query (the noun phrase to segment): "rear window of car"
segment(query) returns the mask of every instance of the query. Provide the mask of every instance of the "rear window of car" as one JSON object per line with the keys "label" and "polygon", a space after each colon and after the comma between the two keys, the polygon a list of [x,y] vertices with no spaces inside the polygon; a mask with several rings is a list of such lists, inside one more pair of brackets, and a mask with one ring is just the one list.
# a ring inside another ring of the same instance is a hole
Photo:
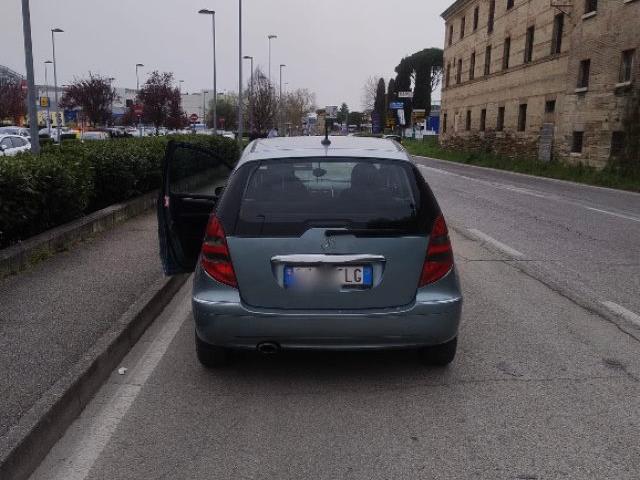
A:
{"label": "rear window of car", "polygon": [[[224,212],[225,228],[230,229],[227,233],[238,236],[299,236],[312,227],[357,229],[361,234],[426,234],[437,207],[433,198],[417,178],[415,169],[410,163],[390,160],[362,159],[347,158],[343,159],[306,158],[286,160],[281,159],[264,161],[254,164],[250,171],[243,172],[231,180],[236,183],[229,194],[235,196],[238,203],[237,214],[230,220],[228,211]],[[244,183],[240,193],[238,181]]]}

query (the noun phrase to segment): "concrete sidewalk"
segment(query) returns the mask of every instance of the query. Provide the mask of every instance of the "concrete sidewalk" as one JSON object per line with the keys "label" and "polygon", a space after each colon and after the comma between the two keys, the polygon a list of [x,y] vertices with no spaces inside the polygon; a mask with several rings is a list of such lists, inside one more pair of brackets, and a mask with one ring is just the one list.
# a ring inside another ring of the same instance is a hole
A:
{"label": "concrete sidewalk", "polygon": [[154,212],[149,212],[117,226],[111,230],[38,264],[32,270],[0,281],[0,393],[0,437],[5,435],[49,388],[74,365],[83,355],[127,310],[145,291],[162,277],[157,241],[157,224]]}

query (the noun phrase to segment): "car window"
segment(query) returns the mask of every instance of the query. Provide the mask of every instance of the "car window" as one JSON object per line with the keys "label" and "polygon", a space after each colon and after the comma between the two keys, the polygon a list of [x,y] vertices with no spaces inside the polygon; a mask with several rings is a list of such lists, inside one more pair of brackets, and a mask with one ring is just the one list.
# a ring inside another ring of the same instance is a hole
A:
{"label": "car window", "polygon": [[249,176],[241,199],[237,221],[233,229],[235,235],[246,236],[298,236],[314,226],[373,230],[392,229],[407,233],[424,233],[425,219],[432,214],[426,211],[434,208],[427,195],[423,196],[411,164],[403,162],[365,159],[323,159],[281,160],[262,161]]}
{"label": "car window", "polygon": [[15,148],[25,146],[27,142],[24,138],[15,136],[11,138],[13,144]]}
{"label": "car window", "polygon": [[0,141],[0,147],[13,148],[13,145],[11,141],[10,137],[6,137]]}

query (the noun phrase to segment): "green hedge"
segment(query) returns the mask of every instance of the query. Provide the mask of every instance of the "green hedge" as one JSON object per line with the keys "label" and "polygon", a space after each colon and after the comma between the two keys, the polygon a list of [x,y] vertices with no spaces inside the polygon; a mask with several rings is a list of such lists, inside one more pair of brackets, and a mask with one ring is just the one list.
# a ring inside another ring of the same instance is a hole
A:
{"label": "green hedge", "polygon": [[[7,246],[110,205],[127,200],[159,188],[161,180],[161,165],[167,143],[172,138],[212,149],[221,159],[234,164],[238,153],[237,144],[232,140],[220,137],[204,136],[175,136],[171,137],[160,137],[117,139],[82,143],[63,142],[62,146],[46,145],[40,155],[23,154],[13,157],[0,157],[0,249]],[[194,157],[191,171],[188,166],[185,171],[192,172],[202,168],[201,160]]]}

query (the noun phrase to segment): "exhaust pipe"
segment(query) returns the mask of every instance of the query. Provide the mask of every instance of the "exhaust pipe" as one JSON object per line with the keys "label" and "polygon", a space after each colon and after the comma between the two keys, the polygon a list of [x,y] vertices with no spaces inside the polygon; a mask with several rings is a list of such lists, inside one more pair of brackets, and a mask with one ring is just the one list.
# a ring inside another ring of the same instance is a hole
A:
{"label": "exhaust pipe", "polygon": [[258,344],[256,348],[259,353],[265,355],[272,355],[277,353],[280,351],[280,347],[277,343],[271,342],[263,342]]}

